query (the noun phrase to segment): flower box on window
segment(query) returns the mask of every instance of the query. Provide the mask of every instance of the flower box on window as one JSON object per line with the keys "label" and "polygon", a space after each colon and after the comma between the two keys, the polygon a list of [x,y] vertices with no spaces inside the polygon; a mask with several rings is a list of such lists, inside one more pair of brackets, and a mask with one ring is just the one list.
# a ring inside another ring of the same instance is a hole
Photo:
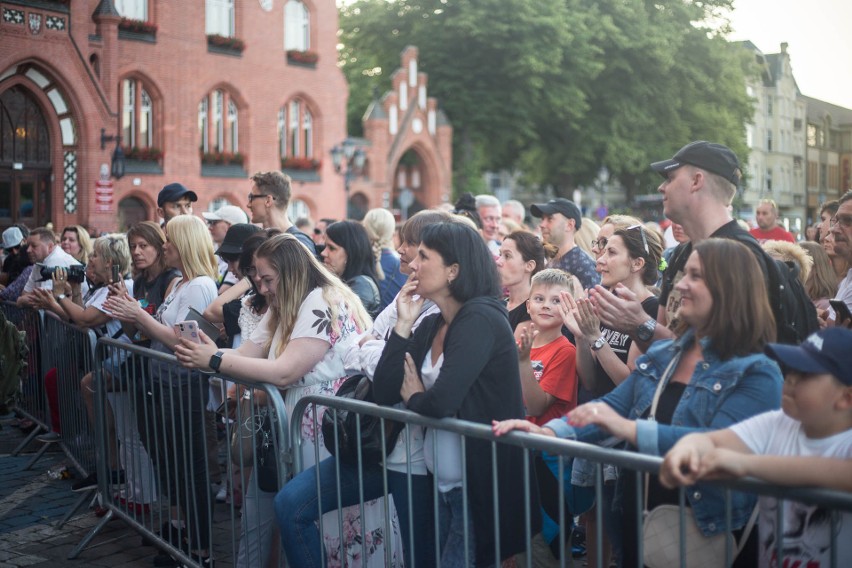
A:
{"label": "flower box on window", "polygon": [[282,158],[281,163],[281,168],[285,170],[298,170],[317,171],[321,166],[321,160],[307,157],[291,157]]}
{"label": "flower box on window", "polygon": [[124,147],[123,149],[126,159],[141,161],[158,161],[162,159],[164,155],[163,151],[155,147]]}
{"label": "flower box on window", "polygon": [[245,48],[245,44],[243,40],[233,37],[212,34],[207,36],[208,51],[212,52],[239,56]]}
{"label": "flower box on window", "polygon": [[312,51],[288,50],[286,53],[288,62],[312,67],[316,65],[319,57],[317,52]]}
{"label": "flower box on window", "polygon": [[245,161],[245,157],[242,153],[219,152],[214,151],[214,152],[201,153],[201,160],[202,164],[215,165],[235,165],[242,166]]}
{"label": "flower box on window", "polygon": [[158,26],[153,22],[124,18],[123,17],[118,26],[120,38],[140,41],[155,42]]}

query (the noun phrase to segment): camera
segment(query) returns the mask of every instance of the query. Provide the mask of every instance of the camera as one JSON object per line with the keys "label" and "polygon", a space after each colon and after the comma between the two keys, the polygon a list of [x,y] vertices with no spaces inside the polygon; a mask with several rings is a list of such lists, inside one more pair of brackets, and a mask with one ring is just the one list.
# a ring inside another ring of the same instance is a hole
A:
{"label": "camera", "polygon": [[[72,283],[81,283],[85,281],[86,266],[77,264],[67,267],[66,270],[68,281]],[[42,281],[51,279],[56,270],[56,267],[51,267],[40,265],[38,265]]]}

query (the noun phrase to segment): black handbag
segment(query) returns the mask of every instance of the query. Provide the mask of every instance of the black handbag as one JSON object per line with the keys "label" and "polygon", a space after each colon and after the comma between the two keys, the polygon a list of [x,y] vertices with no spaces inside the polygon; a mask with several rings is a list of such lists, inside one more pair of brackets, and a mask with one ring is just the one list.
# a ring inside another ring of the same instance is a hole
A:
{"label": "black handbag", "polygon": [[[380,464],[384,456],[389,455],[395,447],[400,433],[404,429],[404,424],[396,421],[384,420],[384,438],[382,434],[382,419],[374,416],[362,415],[344,410],[327,408],[323,416],[321,428],[326,449],[343,463],[358,465],[358,447],[360,447],[362,465]],[[372,392],[372,382],[368,377],[359,374],[348,378],[338,389],[335,396],[375,403]],[[357,428],[360,415],[360,436]]]}
{"label": "black handbag", "polygon": [[258,417],[260,421],[259,427],[256,433],[256,464],[255,469],[259,490],[266,492],[275,492],[279,490],[278,469],[278,458],[275,447],[272,430],[275,422],[273,413],[264,408]]}

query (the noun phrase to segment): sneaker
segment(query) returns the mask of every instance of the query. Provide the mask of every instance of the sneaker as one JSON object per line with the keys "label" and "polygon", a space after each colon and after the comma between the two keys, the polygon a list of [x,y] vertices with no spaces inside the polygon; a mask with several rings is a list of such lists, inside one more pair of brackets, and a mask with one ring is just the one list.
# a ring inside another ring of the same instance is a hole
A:
{"label": "sneaker", "polygon": [[95,473],[92,473],[85,478],[73,484],[71,488],[73,492],[84,492],[94,490],[98,487],[97,477]]}
{"label": "sneaker", "polygon": [[227,483],[223,482],[215,496],[216,502],[221,503],[226,503],[228,496],[228,488]]}
{"label": "sneaker", "polygon": [[61,438],[59,434],[55,432],[47,432],[36,436],[36,440],[46,443],[58,442]]}

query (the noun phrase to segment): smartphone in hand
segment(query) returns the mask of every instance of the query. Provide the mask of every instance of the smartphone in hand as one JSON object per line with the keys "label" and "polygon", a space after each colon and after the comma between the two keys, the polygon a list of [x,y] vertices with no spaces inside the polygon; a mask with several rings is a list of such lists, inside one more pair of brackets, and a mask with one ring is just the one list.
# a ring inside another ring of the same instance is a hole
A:
{"label": "smartphone in hand", "polygon": [[852,313],[845,302],[841,300],[832,299],[828,301],[835,313],[835,323],[840,324],[847,325],[852,322]]}
{"label": "smartphone in hand", "polygon": [[198,324],[194,321],[184,321],[174,324],[173,327],[175,334],[180,338],[185,338],[195,343],[202,343],[198,331]]}
{"label": "smartphone in hand", "polygon": [[121,276],[119,266],[114,263],[111,268],[111,284],[116,284],[121,280]]}

